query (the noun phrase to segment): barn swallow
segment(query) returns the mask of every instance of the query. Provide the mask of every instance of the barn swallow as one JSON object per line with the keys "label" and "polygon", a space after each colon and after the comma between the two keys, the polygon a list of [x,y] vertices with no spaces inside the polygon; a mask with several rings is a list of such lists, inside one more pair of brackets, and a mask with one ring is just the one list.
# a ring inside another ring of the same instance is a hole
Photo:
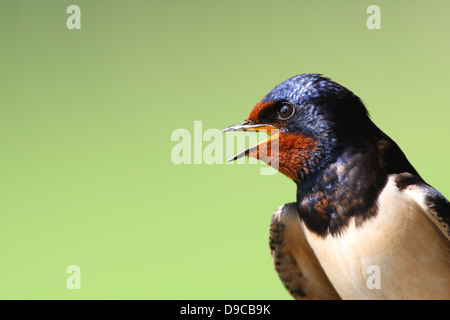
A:
{"label": "barn swallow", "polygon": [[[258,131],[263,129],[275,132],[270,138],[236,155],[232,160],[245,156],[254,157],[270,164],[297,184],[296,202],[280,206],[273,215],[270,227],[270,248],[275,268],[284,286],[295,299],[450,299],[450,203],[444,196],[422,179],[396,143],[375,125],[361,99],[346,88],[319,74],[302,74],[291,78],[278,85],[257,104],[243,123],[229,127],[222,131]],[[262,151],[268,153],[270,157],[261,157]],[[370,285],[373,280],[379,281],[376,286]],[[276,141],[277,148],[272,147]]]}

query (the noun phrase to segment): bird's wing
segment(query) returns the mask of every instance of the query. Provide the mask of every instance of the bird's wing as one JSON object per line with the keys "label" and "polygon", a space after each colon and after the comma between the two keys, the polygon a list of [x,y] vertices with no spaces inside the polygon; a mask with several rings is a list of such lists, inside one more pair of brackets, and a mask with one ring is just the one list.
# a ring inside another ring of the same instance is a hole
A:
{"label": "bird's wing", "polygon": [[279,275],[282,282],[290,293],[296,299],[341,299],[330,282],[308,242],[301,227],[301,224],[296,203],[290,203],[279,207],[275,212],[272,218],[270,229],[270,248],[275,268]]}
{"label": "bird's wing", "polygon": [[444,234],[449,241],[450,239],[450,231],[449,227],[450,223],[450,202],[438,191],[415,176],[408,173],[403,173],[396,176],[397,187],[421,207],[423,211],[439,229]]}

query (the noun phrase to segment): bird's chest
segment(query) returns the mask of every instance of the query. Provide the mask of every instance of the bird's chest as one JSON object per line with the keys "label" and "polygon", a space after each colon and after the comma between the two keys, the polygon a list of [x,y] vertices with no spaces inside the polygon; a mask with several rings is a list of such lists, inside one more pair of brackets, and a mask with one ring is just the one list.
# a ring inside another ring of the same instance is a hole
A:
{"label": "bird's chest", "polygon": [[383,277],[386,281],[386,270],[391,270],[392,264],[389,258],[387,260],[385,254],[392,255],[396,255],[397,253],[392,252],[393,246],[375,233],[365,230],[366,234],[352,221],[346,233],[339,236],[328,236],[323,238],[311,233],[304,225],[303,228],[308,240],[323,268],[333,285],[343,299],[372,299],[378,295],[376,291],[381,285],[381,273],[383,270]]}
{"label": "bird's chest", "polygon": [[450,283],[442,283],[442,279],[449,279],[449,260],[448,248],[442,245],[442,239],[424,214],[420,212],[420,208],[402,197],[397,191],[391,192],[389,183],[378,199],[378,211],[375,216],[356,226],[354,219],[350,220],[347,228],[339,235],[321,237],[310,231],[303,225],[303,229],[308,240],[329,279],[343,299],[399,299],[411,297],[426,298],[429,293],[420,291],[423,283],[436,282],[428,287],[446,291]]}

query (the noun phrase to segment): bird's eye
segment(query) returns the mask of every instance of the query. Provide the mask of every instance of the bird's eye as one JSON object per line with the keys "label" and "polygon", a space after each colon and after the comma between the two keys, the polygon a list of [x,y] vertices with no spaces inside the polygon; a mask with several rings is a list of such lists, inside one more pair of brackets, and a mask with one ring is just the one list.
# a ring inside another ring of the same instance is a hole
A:
{"label": "bird's eye", "polygon": [[280,109],[278,113],[278,118],[281,120],[286,120],[290,118],[294,113],[295,112],[295,108],[292,105],[288,104],[284,104]]}

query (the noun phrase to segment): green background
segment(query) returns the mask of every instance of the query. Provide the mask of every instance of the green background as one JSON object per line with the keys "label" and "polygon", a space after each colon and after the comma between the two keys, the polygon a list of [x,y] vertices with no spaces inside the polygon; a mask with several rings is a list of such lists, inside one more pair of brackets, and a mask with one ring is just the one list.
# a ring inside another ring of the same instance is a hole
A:
{"label": "green background", "polygon": [[[281,204],[295,200],[295,185],[281,174],[270,176],[260,175],[261,165],[174,165],[171,159],[172,132],[180,127],[193,131],[194,120],[203,120],[203,129],[222,128],[245,119],[253,106],[276,85],[292,75],[308,72],[322,73],[349,88],[364,100],[375,122],[398,143],[423,177],[446,196],[450,195],[449,165],[449,137],[450,1],[31,1],[2,1],[0,5],[0,98],[0,299],[290,299],[273,268],[268,245],[269,224],[273,211]],[[375,3],[381,7],[381,30],[368,30],[366,7]],[[68,30],[66,8],[72,3],[81,7],[81,30]],[[81,267],[81,290],[68,290],[66,268],[73,264]]]}

